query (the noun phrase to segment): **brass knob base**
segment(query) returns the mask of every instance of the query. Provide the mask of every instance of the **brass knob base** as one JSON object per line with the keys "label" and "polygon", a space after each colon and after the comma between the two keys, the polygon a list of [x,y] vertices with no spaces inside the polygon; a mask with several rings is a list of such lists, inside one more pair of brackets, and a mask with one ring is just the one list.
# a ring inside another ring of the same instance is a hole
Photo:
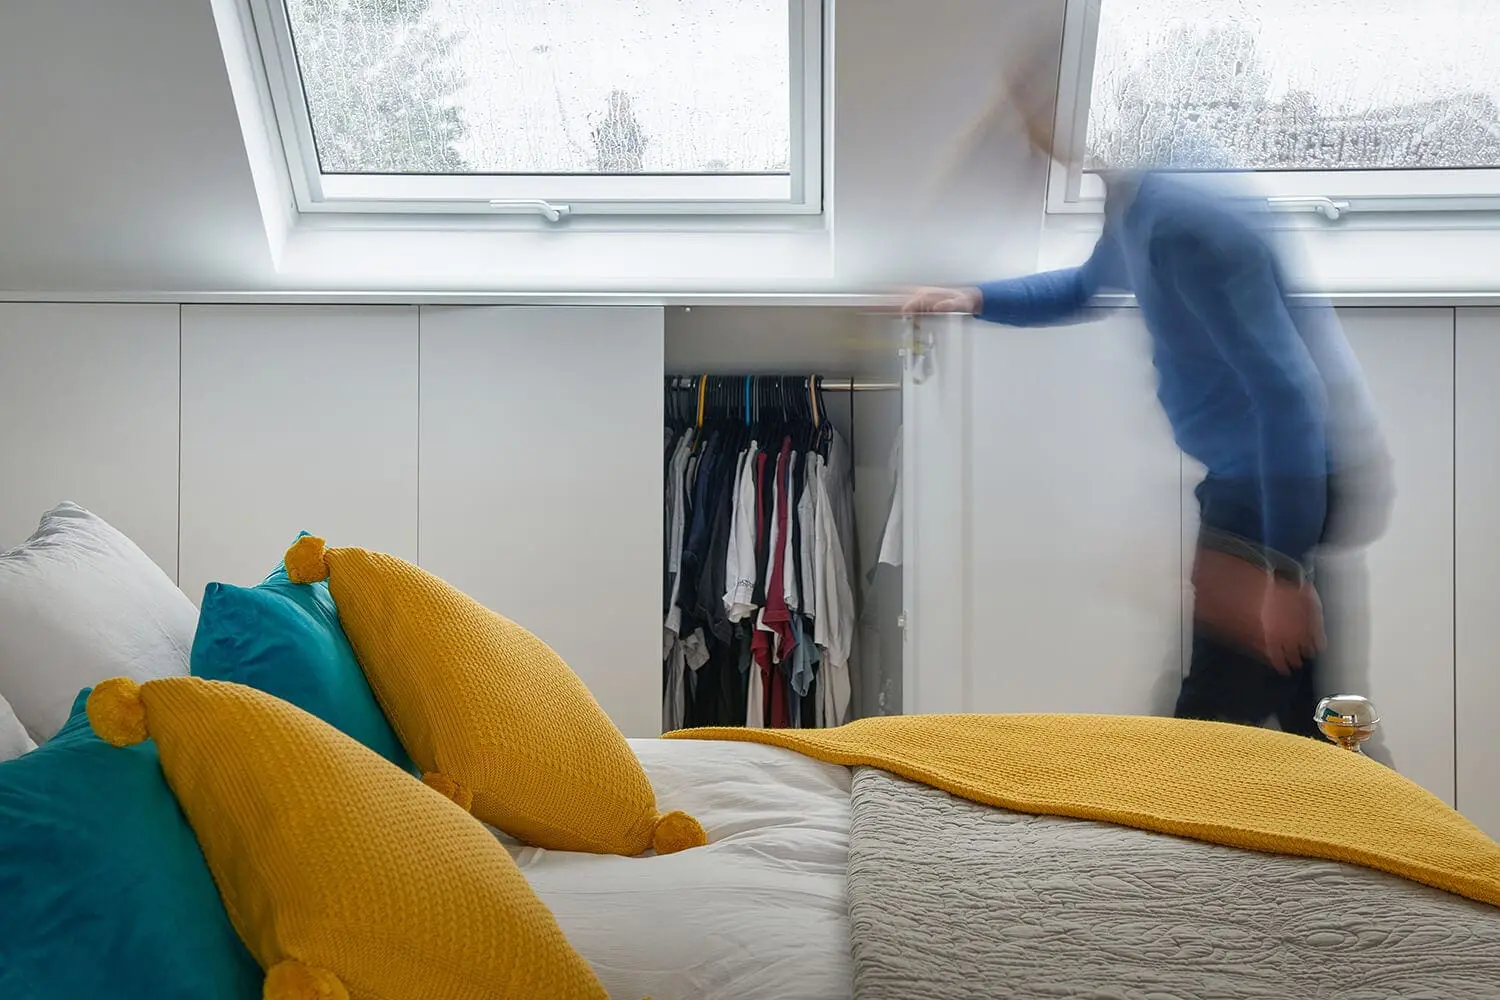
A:
{"label": "brass knob base", "polygon": [[1373,736],[1379,727],[1380,719],[1369,699],[1355,695],[1336,695],[1320,700],[1315,712],[1314,720],[1322,734],[1333,743],[1351,752],[1363,754],[1361,744]]}

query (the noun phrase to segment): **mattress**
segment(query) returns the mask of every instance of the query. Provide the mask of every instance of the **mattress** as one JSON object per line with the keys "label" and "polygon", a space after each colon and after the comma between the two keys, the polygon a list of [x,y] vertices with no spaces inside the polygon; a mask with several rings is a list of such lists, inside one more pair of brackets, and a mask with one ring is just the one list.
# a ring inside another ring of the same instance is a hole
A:
{"label": "mattress", "polygon": [[851,771],[845,767],[824,764],[782,749],[751,744],[647,739],[631,742],[656,791],[661,810],[683,809],[697,817],[709,834],[709,846],[663,857],[626,858],[545,851],[502,839],[537,893],[551,909],[572,945],[590,962],[614,1000],[849,1000],[854,986],[846,885],[851,817]]}

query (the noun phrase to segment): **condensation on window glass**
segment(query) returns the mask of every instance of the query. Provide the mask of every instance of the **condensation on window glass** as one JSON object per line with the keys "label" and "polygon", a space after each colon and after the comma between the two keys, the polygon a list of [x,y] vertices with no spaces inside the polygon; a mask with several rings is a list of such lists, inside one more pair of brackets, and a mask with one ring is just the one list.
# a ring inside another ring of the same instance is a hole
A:
{"label": "condensation on window glass", "polygon": [[1428,169],[1500,166],[1500,3],[1495,0],[1102,0],[1088,127],[1086,165],[1089,169],[1157,167],[1276,170]]}
{"label": "condensation on window glass", "polygon": [[787,174],[791,160],[790,8],[787,0],[286,0],[321,169],[326,173],[513,174]]}

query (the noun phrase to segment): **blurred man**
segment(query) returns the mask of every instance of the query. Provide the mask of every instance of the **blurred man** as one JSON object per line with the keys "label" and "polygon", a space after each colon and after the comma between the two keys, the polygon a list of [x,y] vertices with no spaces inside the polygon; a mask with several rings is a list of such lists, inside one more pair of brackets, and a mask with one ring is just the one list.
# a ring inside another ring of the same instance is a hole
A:
{"label": "blurred man", "polygon": [[[920,290],[910,298],[905,312],[960,312],[1012,326],[1052,325],[1076,320],[1102,289],[1133,293],[1152,340],[1159,396],[1180,448],[1208,469],[1197,490],[1202,524],[1192,576],[1196,594],[1191,663],[1176,705],[1176,716],[1258,725],[1273,717],[1285,731],[1316,737],[1317,659],[1327,643],[1312,558],[1321,545],[1365,546],[1383,531],[1391,493],[1388,458],[1359,369],[1330,308],[1292,307],[1280,261],[1246,210],[1182,175],[1156,170],[1106,173],[1105,229],[1089,259],[1079,267],[965,288]],[[1007,89],[1035,151],[1051,158],[1051,95],[1033,67]]]}

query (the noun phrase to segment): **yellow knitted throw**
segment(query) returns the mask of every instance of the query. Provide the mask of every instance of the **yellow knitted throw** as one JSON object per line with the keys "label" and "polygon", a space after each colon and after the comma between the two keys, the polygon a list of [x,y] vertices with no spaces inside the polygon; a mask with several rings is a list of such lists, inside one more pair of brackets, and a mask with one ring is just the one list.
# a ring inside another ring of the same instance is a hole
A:
{"label": "yellow knitted throw", "polygon": [[697,729],[668,733],[668,738],[754,742],[783,747],[831,764],[872,766],[975,802],[1022,812],[1107,822],[1261,852],[1335,860],[1377,869],[1500,907],[1500,846],[1434,795],[1374,761],[1324,742],[1250,727],[1160,718],[1066,715],[931,715],[870,718],[828,730]]}

